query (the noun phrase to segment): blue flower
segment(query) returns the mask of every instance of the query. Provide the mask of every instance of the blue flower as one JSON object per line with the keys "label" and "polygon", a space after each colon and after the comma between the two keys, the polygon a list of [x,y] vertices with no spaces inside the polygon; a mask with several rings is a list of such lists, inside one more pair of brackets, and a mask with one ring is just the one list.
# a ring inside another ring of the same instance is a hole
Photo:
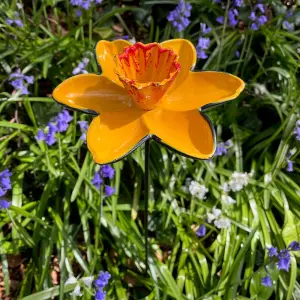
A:
{"label": "blue flower", "polygon": [[279,270],[285,270],[287,272],[289,271],[290,265],[290,254],[288,250],[286,249],[282,249],[284,250],[281,250],[278,256],[279,260],[277,264],[278,271]]}
{"label": "blue flower", "polygon": [[300,121],[299,119],[296,123],[296,130],[295,128],[294,133],[296,136],[296,140],[300,140]]}
{"label": "blue flower", "polygon": [[293,243],[292,241],[288,247],[290,249],[293,251],[300,251],[300,243],[296,241],[293,241]]}
{"label": "blue flower", "polygon": [[216,21],[221,24],[225,23],[224,22],[224,16],[220,16],[216,18]]}
{"label": "blue flower", "polygon": [[222,156],[227,154],[227,148],[226,148],[224,143],[223,142],[219,142],[217,145],[216,149],[215,156]]}
{"label": "blue flower", "polygon": [[4,199],[0,199],[0,210],[5,209],[7,209],[11,207],[11,202],[8,201]]}
{"label": "blue flower", "polygon": [[74,118],[72,118],[67,110],[64,110],[58,114],[57,119],[57,128],[59,132],[65,132],[68,128],[69,124],[72,120]]}
{"label": "blue flower", "polygon": [[236,57],[239,58],[240,56],[240,52],[237,50],[235,53]]}
{"label": "blue flower", "polygon": [[81,73],[85,74],[88,73],[85,69],[88,64],[89,60],[88,58],[83,58],[83,59],[78,65],[72,72],[73,76],[74,75]]}
{"label": "blue flower", "polygon": [[200,225],[197,231],[196,234],[198,237],[204,237],[206,234],[206,227],[205,225],[201,225],[201,227]]}
{"label": "blue flower", "polygon": [[228,23],[230,27],[235,27],[238,23],[238,19],[236,18],[238,15],[238,11],[235,9],[230,9],[228,12]]}
{"label": "blue flower", "polygon": [[50,133],[50,132],[46,135],[45,140],[46,144],[49,146],[51,146],[55,144],[56,142],[57,141],[54,133]]}
{"label": "blue flower", "polygon": [[234,6],[239,7],[241,7],[243,4],[243,0],[234,0]]}
{"label": "blue flower", "polygon": [[10,85],[12,85],[13,86],[15,90],[19,91],[21,95],[28,95],[29,93],[28,89],[28,85],[33,84],[34,80],[34,77],[32,76],[27,76],[23,74],[22,74],[20,69],[17,69],[17,70],[9,75],[9,80],[11,80]]}
{"label": "blue flower", "polygon": [[265,276],[267,277],[261,278],[261,284],[266,287],[272,287],[272,281],[269,275]]}
{"label": "blue flower", "polygon": [[95,281],[94,280],[94,285],[98,288],[103,288],[107,285],[109,280],[111,277],[110,273],[106,271],[105,272],[101,271],[100,271],[99,275]]}
{"label": "blue flower", "polygon": [[288,31],[292,31],[293,29],[291,24],[286,20],[284,20],[282,24],[283,28]]}
{"label": "blue flower", "polygon": [[204,50],[208,49],[210,44],[210,38],[200,37],[198,41],[198,43],[196,49],[197,53],[197,57],[201,59],[206,59],[207,57],[206,52]]}
{"label": "blue flower", "polygon": [[114,176],[115,172],[114,168],[113,168],[109,165],[103,165],[101,168],[101,173],[103,177],[103,178],[107,178],[112,179]]}
{"label": "blue flower", "polygon": [[5,195],[7,191],[11,189],[11,183],[10,178],[12,174],[8,169],[6,169],[1,172],[0,173],[0,197],[4,196]]}
{"label": "blue flower", "polygon": [[287,166],[286,170],[289,172],[293,172],[294,171],[293,166],[293,162],[291,160],[287,159]]}
{"label": "blue flower", "polygon": [[103,182],[103,180],[98,172],[97,171],[94,175],[93,180],[92,178],[91,182],[97,189],[101,189],[100,188]]}
{"label": "blue flower", "polygon": [[108,197],[112,196],[114,194],[115,190],[114,188],[107,185],[105,187],[105,195]]}
{"label": "blue flower", "polygon": [[205,35],[211,32],[211,28],[209,27],[204,23],[200,23],[201,31],[202,34]]}
{"label": "blue flower", "polygon": [[187,3],[183,0],[179,0],[179,3],[174,10],[170,12],[167,18],[169,22],[171,22],[173,26],[174,27],[180,32],[184,30],[190,23],[190,22],[189,18],[191,14],[192,6],[190,3]]}
{"label": "blue flower", "polygon": [[41,129],[39,129],[37,134],[36,137],[37,141],[44,141],[45,139],[45,135],[43,130]]}
{"label": "blue flower", "polygon": [[268,248],[268,255],[270,258],[275,257],[279,256],[278,255],[278,249],[276,247],[270,246],[272,247]]}
{"label": "blue flower", "polygon": [[98,289],[96,292],[95,296],[95,300],[104,300],[106,296],[106,291],[105,293],[102,289]]}
{"label": "blue flower", "polygon": [[80,138],[80,139],[85,141],[86,139],[86,132],[88,129],[88,122],[86,121],[79,121],[76,123],[80,126],[80,130],[82,134]]}

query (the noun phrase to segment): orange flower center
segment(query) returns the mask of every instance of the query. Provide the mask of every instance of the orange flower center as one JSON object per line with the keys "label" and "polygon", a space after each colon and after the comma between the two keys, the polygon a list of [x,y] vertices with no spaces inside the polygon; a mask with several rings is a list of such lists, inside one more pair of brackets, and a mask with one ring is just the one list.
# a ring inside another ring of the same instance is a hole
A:
{"label": "orange flower center", "polygon": [[178,62],[178,56],[171,50],[163,48],[158,43],[153,43],[145,45],[141,43],[136,43],[135,45],[125,48],[123,53],[117,55],[115,60],[117,67],[115,71],[127,91],[130,95],[136,105],[143,110],[151,110],[158,104],[173,82],[180,70],[180,65]]}

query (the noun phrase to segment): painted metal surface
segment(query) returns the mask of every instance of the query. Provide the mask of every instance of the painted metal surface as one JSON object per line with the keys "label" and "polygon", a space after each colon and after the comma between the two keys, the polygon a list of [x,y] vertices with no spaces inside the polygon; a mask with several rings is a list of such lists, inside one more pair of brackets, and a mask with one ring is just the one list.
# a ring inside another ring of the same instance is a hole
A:
{"label": "painted metal surface", "polygon": [[89,113],[97,113],[89,128],[87,136],[87,143],[95,161],[100,164],[104,164],[120,160],[150,138],[154,137],[158,141],[186,156],[199,159],[207,159],[213,156],[215,149],[215,133],[210,121],[200,110],[212,104],[216,104],[236,98],[244,88],[244,82],[236,76],[220,72],[191,72],[196,62],[196,51],[194,47],[189,41],[181,39],[174,39],[160,44],[154,43],[146,45],[139,43],[132,45],[128,41],[118,40],[112,42],[100,41],[96,46],[96,58],[102,69],[102,75],[90,74],[76,75],[64,81],[53,91],[53,98],[63,105]]}

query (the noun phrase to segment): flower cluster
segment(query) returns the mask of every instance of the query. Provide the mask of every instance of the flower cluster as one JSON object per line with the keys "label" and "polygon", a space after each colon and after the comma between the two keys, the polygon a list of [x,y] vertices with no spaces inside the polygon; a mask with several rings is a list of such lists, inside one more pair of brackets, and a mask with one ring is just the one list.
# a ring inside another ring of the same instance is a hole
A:
{"label": "flower cluster", "polygon": [[227,154],[227,152],[228,148],[232,146],[232,142],[229,140],[224,143],[225,142],[219,142],[217,145],[216,149],[215,156],[222,156]]}
{"label": "flower cluster", "polygon": [[234,192],[242,190],[244,187],[248,185],[249,178],[249,174],[247,173],[242,173],[235,171],[234,171],[229,182],[224,184],[223,187],[223,189],[225,192],[234,191]]}
{"label": "flower cluster", "polygon": [[204,237],[206,234],[206,227],[203,223],[202,225],[200,225],[196,232],[196,235],[199,237]]}
{"label": "flower cluster", "polygon": [[[6,169],[1,172],[0,173],[0,197],[3,197],[9,189],[10,191],[11,189],[11,183],[10,178],[12,174],[8,169]],[[11,206],[11,202],[10,202],[3,198],[0,198],[0,210],[9,208]]]}
{"label": "flower cluster", "polygon": [[170,12],[167,18],[169,22],[171,22],[173,26],[178,32],[182,32],[190,23],[190,22],[189,18],[191,14],[192,6],[190,3],[187,3],[183,0],[179,0],[178,4],[174,10]]}
{"label": "flower cluster", "polygon": [[77,75],[77,74],[81,73],[85,74],[88,73],[85,69],[88,64],[89,60],[88,58],[83,58],[83,59],[78,65],[72,72],[73,75]]}
{"label": "flower cluster", "polygon": [[80,297],[84,294],[81,293],[81,287],[80,283],[82,282],[87,288],[91,288],[92,284],[94,280],[94,276],[90,276],[81,278],[80,281],[72,275],[68,279],[65,283],[65,285],[69,285],[77,283],[73,291],[70,293],[71,295]]}
{"label": "flower cluster", "polygon": [[91,7],[92,3],[99,4],[101,4],[103,0],[70,0],[70,3],[71,5],[79,7],[85,10],[87,10]]}
{"label": "flower cluster", "polygon": [[104,291],[103,290],[108,283],[108,282],[111,277],[111,275],[107,272],[100,271],[100,273],[98,277],[94,282],[94,284],[96,288],[95,300],[104,300],[106,295],[106,292]]}
{"label": "flower cluster", "polygon": [[13,19],[8,18],[5,20],[6,24],[11,25],[15,24],[18,27],[22,27],[24,26],[22,21],[21,20],[18,12],[15,12],[14,15],[16,17],[12,18]]}
{"label": "flower cluster", "polygon": [[[231,6],[228,11],[228,25],[233,28],[234,26],[235,28],[239,21],[238,19],[239,13],[238,8],[242,6],[243,4],[243,0],[234,0],[232,5]],[[224,16],[218,16],[216,20],[218,23],[223,24],[224,22]],[[215,1],[215,3],[221,3],[221,1]],[[225,8],[223,5],[222,8]]]}
{"label": "flower cluster", "polygon": [[255,31],[259,29],[262,25],[266,24],[268,20],[265,14],[266,8],[263,4],[259,3],[254,6],[254,10],[251,11],[249,18],[251,21],[250,29]]}
{"label": "flower cluster", "polygon": [[[290,267],[290,262],[291,258],[290,251],[300,251],[300,243],[296,241],[292,241],[289,245],[287,249],[283,249],[278,252],[278,248],[271,246],[268,250],[268,255],[270,259],[275,260],[277,261],[276,265],[278,270],[283,270],[287,272],[289,271]],[[270,277],[270,275],[265,276],[267,277],[261,278],[261,284],[267,287],[272,287],[272,281]]]}
{"label": "flower cluster", "polygon": [[12,85],[16,91],[17,90],[22,95],[29,95],[28,86],[29,85],[33,84],[34,80],[34,76],[27,76],[23,74],[22,73],[20,69],[17,69],[17,70],[9,75],[10,85]]}
{"label": "flower cluster", "polygon": [[189,185],[189,191],[191,195],[196,197],[201,200],[203,200],[207,197],[205,196],[208,191],[208,190],[204,185],[200,185],[199,183],[195,181],[191,181]]}
{"label": "flower cluster", "polygon": [[289,10],[286,14],[282,23],[282,25],[283,29],[284,29],[288,31],[293,31],[294,29],[294,24],[291,24],[288,19],[292,17],[294,13],[294,11],[293,10]]}
{"label": "flower cluster", "polygon": [[211,29],[212,28],[208,27],[205,23],[200,23],[201,29],[201,35],[198,41],[198,43],[196,49],[197,53],[197,57],[201,59],[207,59],[207,55],[205,51],[206,50],[209,48],[210,43],[210,39],[204,36],[210,33]]}
{"label": "flower cluster", "polygon": [[[98,189],[100,189],[101,186],[104,182],[103,178],[113,179],[115,172],[115,170],[109,165],[102,165],[99,172],[95,172],[93,179],[91,181],[94,186]],[[115,190],[113,187],[106,185],[104,187],[105,195],[108,197],[114,194]]]}
{"label": "flower cluster", "polygon": [[86,133],[88,129],[89,125],[88,127],[88,122],[86,121],[78,121],[77,123],[79,126],[80,127],[81,135],[80,139],[86,141]]}
{"label": "flower cluster", "polygon": [[63,111],[59,113],[53,122],[49,122],[47,128],[46,126],[45,130],[41,129],[37,132],[36,139],[39,141],[45,141],[47,145],[51,146],[56,143],[56,133],[59,132],[61,133],[67,131],[69,124],[73,119],[73,118],[69,113],[67,110],[63,110]]}
{"label": "flower cluster", "polygon": [[221,216],[222,212],[221,210],[215,207],[213,207],[211,211],[212,212],[207,213],[207,221],[208,223],[212,223],[213,222],[216,227],[220,229],[225,228],[226,228],[230,227],[231,223],[230,220]]}

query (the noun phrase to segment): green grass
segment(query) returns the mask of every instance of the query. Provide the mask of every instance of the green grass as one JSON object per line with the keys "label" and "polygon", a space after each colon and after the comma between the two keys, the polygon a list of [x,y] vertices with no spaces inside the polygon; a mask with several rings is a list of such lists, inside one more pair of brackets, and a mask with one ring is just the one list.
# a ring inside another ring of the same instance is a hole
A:
{"label": "green grass", "polygon": [[[288,32],[282,28],[284,6],[279,1],[270,5],[274,17],[256,32],[246,28],[234,29],[217,24],[214,19],[223,12],[219,5],[207,0],[189,1],[193,6],[190,26],[182,33],[176,32],[165,18],[178,1],[104,1],[101,5],[87,11],[79,18],[75,18],[75,10],[67,0],[24,1],[24,12],[20,15],[25,27],[8,26],[5,21],[16,9],[16,0],[0,3],[0,171],[8,167],[12,172],[12,190],[6,197],[13,202],[10,210],[0,210],[0,283],[6,291],[0,290],[0,296],[9,295],[10,299],[77,299],[70,295],[76,285],[65,285],[66,280],[72,275],[79,278],[97,274],[101,270],[110,272],[112,276],[107,288],[107,299],[230,299],[299,299],[300,288],[298,272],[299,252],[292,252],[290,272],[279,271],[267,255],[267,247],[275,246],[283,250],[291,241],[300,240],[300,206],[299,143],[293,134],[299,114],[299,81],[300,13],[297,7],[295,32]],[[101,39],[109,40],[124,34],[134,36],[138,41],[149,42],[181,37],[191,40],[196,46],[200,33],[199,22],[205,22],[212,28],[208,60],[197,62],[196,70],[219,70],[235,74],[246,82],[246,89],[237,100],[206,110],[215,127],[218,141],[232,140],[233,144],[226,156],[212,158],[212,162],[186,159],[151,141],[150,165],[151,183],[149,209],[149,270],[145,272],[144,230],[143,226],[144,188],[143,184],[144,164],[144,146],[138,149],[124,160],[114,164],[116,175],[111,183],[118,193],[107,198],[90,183],[96,166],[84,142],[79,140],[80,134],[76,121],[81,120],[91,121],[91,117],[77,112],[66,133],[60,136],[60,143],[49,147],[34,137],[61,108],[51,99],[51,92],[59,83],[72,75],[72,71],[85,56],[89,58],[88,72],[98,72],[93,52],[96,42]],[[251,173],[249,184],[239,192],[229,194],[238,202],[227,208],[222,201],[220,185],[229,181],[234,171]],[[206,212],[216,205],[231,222],[231,228],[221,230],[210,224],[205,238],[198,238],[195,233],[196,226],[205,222]],[[28,97],[12,93],[12,87],[8,83],[8,75],[18,67],[26,74],[36,76]],[[194,198],[183,188],[188,177],[206,186],[209,190],[205,201]],[[265,264],[274,282],[273,288],[263,287],[259,280],[266,275]],[[288,150],[293,149],[294,173],[286,172]],[[94,289],[82,288],[82,299],[93,299]],[[246,24],[250,5],[247,1],[247,7],[242,9],[241,17]],[[119,34],[115,31],[116,25],[124,31]],[[237,49],[241,54],[239,58],[234,55]],[[242,46],[236,43],[242,38]]]}

